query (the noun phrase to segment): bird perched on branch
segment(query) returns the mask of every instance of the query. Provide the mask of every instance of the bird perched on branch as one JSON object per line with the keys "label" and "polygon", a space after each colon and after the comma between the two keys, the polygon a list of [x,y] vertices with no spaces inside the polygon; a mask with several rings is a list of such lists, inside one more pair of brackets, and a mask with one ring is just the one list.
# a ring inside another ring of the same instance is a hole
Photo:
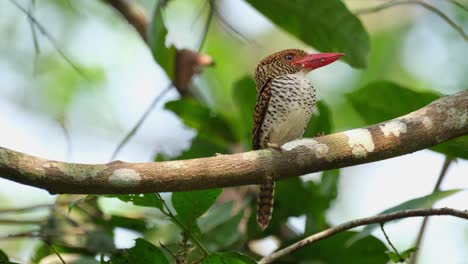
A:
{"label": "bird perched on branch", "polygon": [[[281,146],[288,142],[302,137],[311,117],[316,100],[316,91],[311,82],[304,76],[311,71],[329,64],[341,58],[344,53],[333,53],[309,54],[302,50],[296,49],[290,49],[275,53],[265,58],[257,65],[255,74],[257,94],[257,101],[254,115],[253,150],[272,148],[282,152]],[[274,199],[274,190],[275,186],[274,175],[266,175],[264,184],[261,186],[257,204],[257,222],[259,229],[263,230],[267,227],[272,215]]]}

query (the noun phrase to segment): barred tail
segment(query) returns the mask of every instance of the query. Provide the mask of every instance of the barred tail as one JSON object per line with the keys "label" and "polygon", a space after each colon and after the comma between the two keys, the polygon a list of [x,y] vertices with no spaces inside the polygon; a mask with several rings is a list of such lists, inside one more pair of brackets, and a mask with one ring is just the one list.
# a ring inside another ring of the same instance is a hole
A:
{"label": "barred tail", "polygon": [[275,183],[272,177],[268,177],[265,183],[261,185],[257,203],[257,222],[258,228],[262,231],[266,229],[272,216],[273,210],[274,201]]}

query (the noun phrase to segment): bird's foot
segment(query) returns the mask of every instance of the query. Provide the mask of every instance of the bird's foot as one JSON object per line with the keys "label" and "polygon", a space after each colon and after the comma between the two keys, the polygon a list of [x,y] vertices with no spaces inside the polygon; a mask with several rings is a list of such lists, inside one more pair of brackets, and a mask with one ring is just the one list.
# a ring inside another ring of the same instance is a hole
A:
{"label": "bird's foot", "polygon": [[284,149],[279,145],[275,143],[267,143],[266,146],[267,144],[267,148],[272,148],[278,151],[278,152],[282,152],[286,149]]}

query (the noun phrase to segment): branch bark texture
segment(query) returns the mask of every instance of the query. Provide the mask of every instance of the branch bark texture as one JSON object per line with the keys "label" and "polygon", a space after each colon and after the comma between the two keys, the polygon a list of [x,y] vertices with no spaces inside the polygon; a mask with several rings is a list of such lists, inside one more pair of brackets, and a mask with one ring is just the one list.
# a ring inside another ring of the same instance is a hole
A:
{"label": "branch bark texture", "polygon": [[422,209],[408,210],[387,214],[353,220],[325,230],[310,236],[274,253],[270,254],[259,261],[258,264],[266,264],[271,263],[280,258],[292,253],[301,248],[344,231],[360,226],[372,224],[382,224],[390,221],[404,218],[415,217],[439,215],[448,215],[468,220],[468,210],[462,211],[449,208],[431,208],[429,209]]}
{"label": "branch bark texture", "polygon": [[43,159],[0,147],[0,177],[47,190],[52,193],[90,194],[135,193],[185,191],[263,183],[265,175],[274,175],[277,180],[335,168],[339,168],[381,160],[407,154],[430,147],[453,138],[468,134],[468,90],[457,94],[444,97],[416,111],[401,117],[367,127],[350,130],[320,137],[291,142],[283,146],[286,150],[281,153],[275,150],[269,149],[229,155],[225,155],[196,159],[164,162],[132,163],[116,161],[105,164],[75,164]]}

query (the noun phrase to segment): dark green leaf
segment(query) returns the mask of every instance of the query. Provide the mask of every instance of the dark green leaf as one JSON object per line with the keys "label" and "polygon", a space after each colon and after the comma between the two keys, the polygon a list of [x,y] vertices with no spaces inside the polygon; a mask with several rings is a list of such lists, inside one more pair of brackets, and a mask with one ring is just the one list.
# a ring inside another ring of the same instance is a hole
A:
{"label": "dark green leaf", "polygon": [[205,213],[213,204],[216,200],[218,196],[222,193],[222,189],[212,189],[208,190],[204,190],[188,192],[176,192],[172,194],[171,201],[174,208],[176,210],[178,219],[180,220],[185,227],[190,228],[197,219],[199,217]]}
{"label": "dark green leaf", "polygon": [[203,260],[203,264],[255,264],[256,262],[249,257],[238,252],[232,251],[231,252],[217,253],[211,255]]}
{"label": "dark green leaf", "polygon": [[0,263],[7,262],[9,261],[9,259],[7,255],[1,250],[0,251]]}
{"label": "dark green leaf", "polygon": [[144,239],[138,238],[134,247],[127,250],[120,250],[112,253],[110,257],[110,261],[106,262],[101,259],[101,263],[118,264],[140,263],[151,264],[169,264],[169,262],[165,256],[160,249]]}
{"label": "dark green leaf", "polygon": [[306,217],[305,234],[309,234],[317,232],[324,229],[328,227],[326,220],[326,211],[330,206],[331,202],[336,198],[337,194],[337,188],[340,171],[341,170],[337,169],[323,172],[320,183],[319,185],[311,181],[306,183],[307,188],[313,198],[309,198],[314,202],[308,207],[306,213],[305,211]]}
{"label": "dark green leaf", "polygon": [[[325,216],[326,211],[330,205],[331,201],[336,198],[336,187],[339,171],[328,171],[322,177],[322,181],[318,184],[312,181],[304,182],[299,178],[292,178],[277,182],[275,190],[275,200],[273,213],[273,217],[267,229],[263,232],[259,232],[256,226],[256,213],[252,214],[248,222],[248,234],[249,238],[257,238],[280,233],[286,223],[288,218],[292,216],[296,216],[306,215],[306,234],[312,233],[328,227]],[[256,209],[255,203],[252,208],[254,213]],[[303,205],[301,206],[290,206],[292,205]],[[303,201],[312,201],[306,203]]]}
{"label": "dark green leaf", "polygon": [[149,43],[153,56],[158,64],[161,66],[171,80],[174,81],[175,74],[175,70],[174,65],[176,53],[176,49],[174,46],[166,47],[165,43],[167,32],[167,30],[164,24],[163,15],[162,11],[163,7],[161,1],[158,1],[155,8],[152,20],[149,31]]}
{"label": "dark green leaf", "polygon": [[367,124],[373,124],[392,119],[416,110],[438,99],[440,95],[433,92],[417,92],[388,81],[377,81],[369,84],[359,89],[347,94],[348,99]]}
{"label": "dark green leaf", "polygon": [[87,232],[85,237],[86,241],[85,245],[87,250],[90,252],[109,252],[116,249],[115,248],[113,234],[111,231],[107,230],[92,230],[94,231],[89,231]]}
{"label": "dark green leaf", "polygon": [[251,141],[253,125],[253,114],[255,109],[256,101],[257,94],[255,81],[249,76],[244,76],[243,78],[234,83],[233,92],[233,99],[238,111],[238,120],[237,125],[240,129],[241,137],[242,141],[248,146],[249,150],[251,146]]}
{"label": "dark green leaf", "polygon": [[304,133],[303,137],[307,138],[308,137],[315,137],[322,133],[326,134],[330,134],[333,130],[332,123],[332,119],[331,112],[328,106],[322,101],[318,101],[316,106],[316,110],[313,115]]}
{"label": "dark green leaf", "polygon": [[231,142],[235,140],[228,122],[220,115],[214,112],[206,106],[191,98],[184,98],[179,100],[173,101],[166,103],[165,108],[175,113],[183,120],[184,124],[197,130],[200,135],[213,141],[221,143],[226,141]]}
{"label": "dark green leaf", "polygon": [[[439,99],[441,95],[434,92],[417,92],[391,82],[383,81],[379,81],[370,84],[348,94],[347,97],[355,109],[363,119],[367,125],[373,124],[392,119],[409,113],[425,106],[435,100]],[[468,136],[455,139],[431,148],[433,150],[452,156],[468,159]]]}
{"label": "dark green leaf", "polygon": [[396,253],[392,251],[388,251],[384,252],[386,253],[390,261],[392,261],[394,263],[400,263],[401,261],[400,256]]}
{"label": "dark green leaf", "polygon": [[366,67],[370,50],[370,44],[368,35],[360,21],[351,13],[341,1],[337,0],[297,0],[293,2],[280,0],[247,0],[250,4],[276,24],[301,40],[317,49],[321,51],[328,52],[336,51],[346,53],[344,58],[351,65],[355,67]]}
{"label": "dark green leaf", "polygon": [[112,215],[110,220],[109,220],[107,224],[113,227],[120,227],[132,230],[139,232],[143,232],[147,230],[148,228],[145,219],[139,219],[126,217],[124,216]]}
{"label": "dark green leaf", "polygon": [[386,247],[380,240],[372,236],[370,236],[348,247],[345,242],[350,239],[356,233],[347,231],[320,241],[309,246],[304,247],[291,255],[290,263],[297,263],[292,260],[301,261],[309,260],[307,262],[314,263],[341,264],[346,263],[373,264],[380,263],[382,264],[387,263],[387,256],[385,255]]}
{"label": "dark green leaf", "polygon": [[163,204],[160,198],[154,193],[149,193],[147,194],[140,194],[118,195],[109,195],[106,197],[116,198],[120,199],[122,201],[126,202],[130,202],[137,206],[152,207],[153,207],[157,208],[161,210],[163,208]]}
{"label": "dark green leaf", "polygon": [[[458,189],[455,189],[453,190],[449,190],[436,192],[429,195],[409,200],[396,206],[392,207],[381,212],[379,215],[392,213],[405,210],[418,209],[423,209],[430,208],[437,202],[452,195],[462,190]],[[354,243],[360,239],[369,235],[373,230],[379,226],[378,224],[373,224],[365,226],[365,228],[348,242],[348,245]]]}

